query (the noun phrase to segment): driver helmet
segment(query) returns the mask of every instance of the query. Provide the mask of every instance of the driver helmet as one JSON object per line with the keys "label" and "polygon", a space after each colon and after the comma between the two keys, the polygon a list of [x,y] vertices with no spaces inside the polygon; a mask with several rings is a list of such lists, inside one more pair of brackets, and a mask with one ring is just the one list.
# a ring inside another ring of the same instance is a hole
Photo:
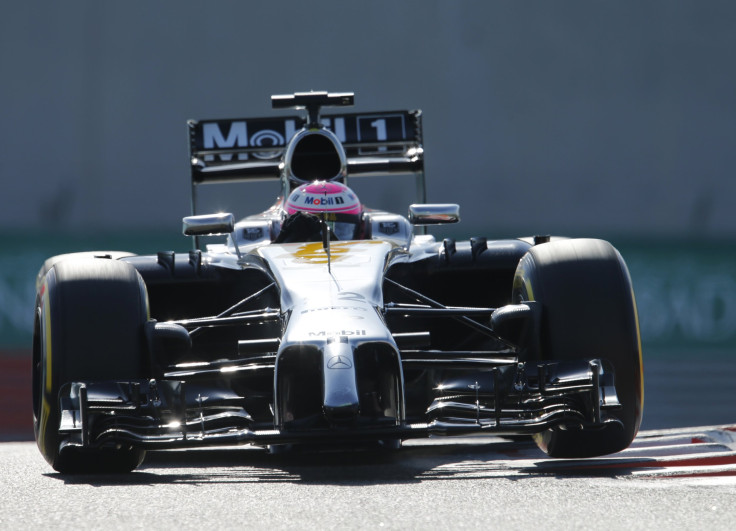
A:
{"label": "driver helmet", "polygon": [[340,182],[315,181],[311,183],[301,185],[291,192],[286,202],[286,212],[290,215],[300,212],[304,212],[316,215],[325,221],[339,240],[349,240],[361,238],[361,218],[363,209],[357,196],[350,188]]}

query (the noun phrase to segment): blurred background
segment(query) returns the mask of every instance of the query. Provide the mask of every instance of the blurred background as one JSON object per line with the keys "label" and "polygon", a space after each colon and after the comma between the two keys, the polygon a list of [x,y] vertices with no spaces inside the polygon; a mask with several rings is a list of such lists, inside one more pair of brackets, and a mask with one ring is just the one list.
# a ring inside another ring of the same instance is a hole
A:
{"label": "blurred background", "polygon": [[[428,201],[460,203],[463,222],[447,234],[498,238],[537,234],[608,238],[623,254],[631,270],[639,306],[647,375],[645,428],[736,420],[733,380],[736,376],[736,178],[736,4],[729,1],[444,1],[417,0],[244,2],[235,0],[122,2],[6,1],[0,21],[0,383],[0,411],[14,412],[26,435],[30,416],[27,395],[35,274],[45,258],[57,253],[94,249],[118,249],[141,253],[189,249],[190,241],[181,235],[181,218],[190,212],[186,119],[270,116],[270,95],[310,90],[355,91],[356,111],[423,109]],[[412,182],[351,180],[364,203],[401,213],[413,199]],[[276,196],[277,183],[253,183],[230,209],[240,216],[266,209]],[[4,421],[0,437],[13,437],[10,421]],[[697,412],[692,419],[682,417],[685,407]],[[688,393],[694,379],[704,386]]]}

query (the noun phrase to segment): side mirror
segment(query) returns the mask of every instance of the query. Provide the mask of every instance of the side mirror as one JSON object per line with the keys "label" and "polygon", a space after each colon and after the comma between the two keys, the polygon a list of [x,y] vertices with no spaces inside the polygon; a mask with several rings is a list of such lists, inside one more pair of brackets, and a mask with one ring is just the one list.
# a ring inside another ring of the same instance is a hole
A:
{"label": "side mirror", "polygon": [[206,236],[227,234],[231,234],[234,229],[234,216],[230,213],[220,213],[216,214],[211,214],[183,217],[183,233],[187,236]]}
{"label": "side mirror", "polygon": [[154,365],[159,365],[159,360],[170,360],[185,357],[190,353],[192,345],[191,337],[188,332],[184,327],[174,323],[160,322],[151,319],[144,326],[144,331],[148,345],[150,354]]}
{"label": "side mirror", "polygon": [[409,222],[413,225],[430,225],[456,223],[460,221],[459,204],[412,204],[409,208]]}

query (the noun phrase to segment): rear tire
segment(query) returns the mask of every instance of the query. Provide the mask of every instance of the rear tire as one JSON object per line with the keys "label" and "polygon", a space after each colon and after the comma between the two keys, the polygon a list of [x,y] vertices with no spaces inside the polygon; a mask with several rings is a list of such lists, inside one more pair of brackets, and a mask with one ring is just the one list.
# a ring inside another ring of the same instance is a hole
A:
{"label": "rear tire", "polygon": [[37,444],[44,457],[55,470],[64,473],[95,473],[128,472],[142,463],[145,451],[128,446],[113,448],[82,448],[75,446],[60,447],[64,441],[59,435],[60,389],[68,382],[138,379],[144,377],[146,363],[143,325],[148,319],[148,304],[145,286],[142,279],[134,267],[127,263],[109,259],[78,258],[59,261],[49,268],[39,284],[33,340],[33,398],[34,430]]}
{"label": "rear tire", "polygon": [[573,360],[599,358],[610,361],[614,369],[615,387],[623,408],[609,412],[624,424],[611,423],[599,430],[588,430],[552,428],[534,436],[535,443],[551,457],[590,457],[618,452],[629,446],[638,432],[643,412],[643,377],[640,336],[635,299],[628,270],[621,256],[615,248],[605,241],[588,239],[570,239],[537,245],[531,248],[519,263],[514,280],[513,297],[515,302],[537,301],[543,306],[538,358],[542,360]]}

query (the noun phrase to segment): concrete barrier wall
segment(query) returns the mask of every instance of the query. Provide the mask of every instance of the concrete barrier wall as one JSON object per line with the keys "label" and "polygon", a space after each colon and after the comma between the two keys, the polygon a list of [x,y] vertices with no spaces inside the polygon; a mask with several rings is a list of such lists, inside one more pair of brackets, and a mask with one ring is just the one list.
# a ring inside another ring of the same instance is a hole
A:
{"label": "concrete barrier wall", "polygon": [[[418,0],[358,2],[279,0],[268,2],[220,1],[206,5],[194,0],[172,2],[23,2],[5,2],[0,27],[1,114],[0,143],[0,227],[71,229],[178,228],[179,219],[189,210],[186,119],[269,115],[269,95],[304,90],[356,91],[356,111],[423,108],[429,200],[460,202],[466,222],[499,231],[639,235],[736,236],[736,221],[731,208],[736,195],[736,110],[733,29],[736,25],[736,4],[725,0],[628,0],[612,2],[546,1],[510,2]],[[405,208],[390,184],[361,191],[370,203]],[[240,199],[238,215],[256,211],[273,192],[267,187]]]}
{"label": "concrete barrier wall", "polygon": [[27,351],[17,350],[8,351],[0,348],[0,442],[12,440],[33,440],[33,428],[31,378],[31,358]]}

